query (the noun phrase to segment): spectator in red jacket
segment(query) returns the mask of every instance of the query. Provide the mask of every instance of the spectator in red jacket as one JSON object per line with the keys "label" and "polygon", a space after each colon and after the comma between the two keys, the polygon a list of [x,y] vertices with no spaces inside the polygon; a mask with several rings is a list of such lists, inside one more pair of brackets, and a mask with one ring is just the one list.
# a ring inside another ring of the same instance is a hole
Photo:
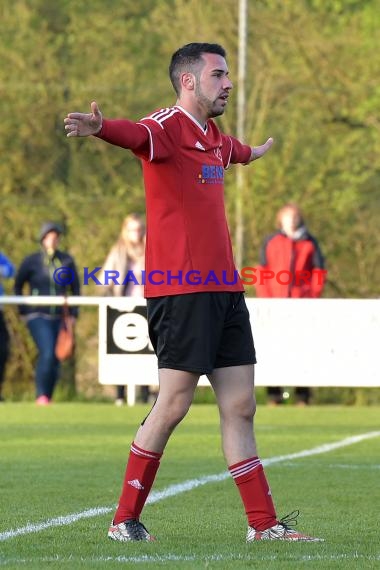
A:
{"label": "spectator in red jacket", "polygon": [[[279,230],[265,239],[261,250],[260,265],[257,272],[259,276],[256,285],[257,297],[288,298],[317,298],[321,296],[325,281],[324,259],[316,239],[309,233],[306,227],[299,207],[294,204],[285,204],[277,214],[277,225]],[[305,405],[309,403],[311,394],[310,388],[304,387],[297,387],[295,393],[298,404]],[[275,404],[282,403],[283,391],[281,387],[268,387],[268,394],[270,403]]]}

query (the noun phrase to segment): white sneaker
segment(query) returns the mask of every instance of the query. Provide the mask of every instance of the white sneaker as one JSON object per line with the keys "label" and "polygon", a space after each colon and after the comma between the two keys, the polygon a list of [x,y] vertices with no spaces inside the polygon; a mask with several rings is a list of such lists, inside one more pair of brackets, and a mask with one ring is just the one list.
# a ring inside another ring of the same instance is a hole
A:
{"label": "white sneaker", "polygon": [[151,536],[146,528],[139,520],[135,519],[131,519],[121,523],[117,524],[112,523],[108,531],[108,537],[113,540],[118,541],[124,542],[133,541],[155,541],[155,537]]}
{"label": "white sneaker", "polygon": [[292,522],[296,524],[296,521],[299,511],[296,511],[284,517],[275,525],[265,530],[258,531],[253,527],[248,526],[246,541],[250,542],[258,540],[273,540],[296,541],[319,542],[324,541],[324,539],[308,536],[289,527],[287,523]]}

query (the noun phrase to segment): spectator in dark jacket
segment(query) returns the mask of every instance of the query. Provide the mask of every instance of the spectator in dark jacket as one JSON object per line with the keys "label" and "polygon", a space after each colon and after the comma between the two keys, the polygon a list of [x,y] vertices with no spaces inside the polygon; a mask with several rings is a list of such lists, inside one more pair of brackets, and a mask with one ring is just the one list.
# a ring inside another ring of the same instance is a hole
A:
{"label": "spectator in dark jacket", "polygon": [[[277,212],[277,223],[279,230],[275,233],[266,238],[262,247],[256,289],[258,297],[288,298],[316,298],[321,296],[325,281],[324,260],[317,241],[307,230],[299,207],[294,204],[287,204]],[[310,387],[296,387],[295,392],[298,405],[305,405],[309,403],[311,395]],[[267,393],[271,404],[282,403],[283,391],[281,387],[269,387]]]}
{"label": "spectator in dark jacket", "polygon": [[[0,307],[0,402],[3,402],[2,390],[5,374],[5,369],[9,354],[9,345],[10,339],[1,304]],[[3,293],[2,279],[13,277],[14,273],[14,266],[6,256],[0,251],[0,297]]]}
{"label": "spectator in dark jacket", "polygon": [[[28,256],[24,259],[17,273],[15,281],[15,295],[23,295],[24,284],[28,285],[30,295],[41,296],[73,294],[78,296],[80,292],[79,278],[73,258],[68,254],[58,250],[59,239],[62,233],[62,228],[54,222],[47,222],[42,225],[39,237],[41,247],[39,251]],[[38,357],[35,376],[36,386],[36,404],[41,405],[46,405],[50,403],[59,373],[59,362],[55,355],[55,347],[61,320],[62,306],[39,306],[36,298],[36,305],[19,305],[19,311],[26,323],[38,350]],[[70,307],[70,313],[74,320],[78,314],[78,307]]]}

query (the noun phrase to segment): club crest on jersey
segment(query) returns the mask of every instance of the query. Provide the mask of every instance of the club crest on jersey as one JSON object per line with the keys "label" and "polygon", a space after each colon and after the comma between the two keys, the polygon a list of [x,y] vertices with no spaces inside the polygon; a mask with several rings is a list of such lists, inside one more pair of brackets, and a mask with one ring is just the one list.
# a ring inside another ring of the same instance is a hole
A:
{"label": "club crest on jersey", "polygon": [[224,170],[223,166],[217,165],[202,165],[201,169],[201,173],[198,174],[198,182],[202,184],[219,184],[223,183],[224,179]]}
{"label": "club crest on jersey", "polygon": [[219,147],[214,149],[214,153],[217,159],[221,161],[223,163],[222,155],[221,150]]}

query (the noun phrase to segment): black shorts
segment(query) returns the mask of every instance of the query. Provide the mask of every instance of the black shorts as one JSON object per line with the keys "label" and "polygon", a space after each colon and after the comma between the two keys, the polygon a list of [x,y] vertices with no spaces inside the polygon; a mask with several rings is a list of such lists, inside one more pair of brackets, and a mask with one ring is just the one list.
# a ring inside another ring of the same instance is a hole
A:
{"label": "black shorts", "polygon": [[243,292],[201,292],[188,294],[151,298],[147,300],[147,309],[150,338],[158,359],[158,368],[167,368],[203,374],[209,374],[216,368],[256,363],[255,351],[248,311]]}

